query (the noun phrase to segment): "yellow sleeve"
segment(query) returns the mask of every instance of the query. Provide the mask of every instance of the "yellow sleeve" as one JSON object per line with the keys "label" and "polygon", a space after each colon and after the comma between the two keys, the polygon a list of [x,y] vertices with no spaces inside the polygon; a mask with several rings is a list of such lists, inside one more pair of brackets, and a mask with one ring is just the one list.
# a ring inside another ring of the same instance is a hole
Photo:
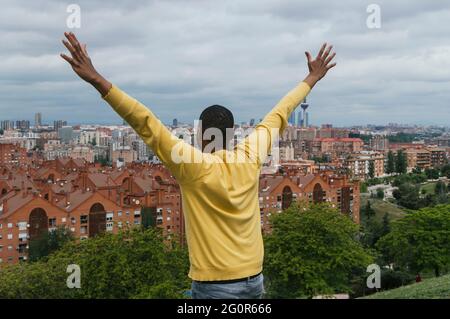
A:
{"label": "yellow sleeve", "polygon": [[103,98],[137,133],[143,140],[155,153],[164,165],[170,170],[173,175],[180,183],[189,181],[196,178],[202,172],[202,152],[194,147],[173,135],[149,109],[135,99],[131,97],[114,85],[113,85],[110,90]]}
{"label": "yellow sleeve", "polygon": [[266,115],[262,122],[257,125],[252,133],[247,136],[237,147],[237,149],[244,152],[249,157],[255,161],[259,166],[263,164],[272,147],[272,145],[275,140],[283,131],[286,128],[290,114],[301,102],[309,93],[311,89],[307,83],[301,82],[298,86],[293,89],[279,101],[277,105]]}

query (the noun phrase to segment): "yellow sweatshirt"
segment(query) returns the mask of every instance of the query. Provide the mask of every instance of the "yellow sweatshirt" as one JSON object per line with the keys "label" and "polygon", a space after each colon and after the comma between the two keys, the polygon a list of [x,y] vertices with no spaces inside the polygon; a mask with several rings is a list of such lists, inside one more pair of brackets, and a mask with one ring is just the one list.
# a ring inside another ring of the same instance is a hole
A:
{"label": "yellow sweatshirt", "polygon": [[189,278],[200,281],[225,280],[236,279],[254,275],[262,271],[264,250],[263,246],[258,191],[260,169],[272,147],[272,143],[279,133],[286,127],[288,117],[309,92],[311,88],[302,81],[298,86],[288,93],[256,127],[249,135],[232,150],[227,151],[223,150],[212,153],[204,153],[174,136],[148,108],[113,85],[107,95],[103,97],[112,107],[139,135],[171,172],[181,186],[183,209],[186,227],[186,236],[189,250],[190,266]]}

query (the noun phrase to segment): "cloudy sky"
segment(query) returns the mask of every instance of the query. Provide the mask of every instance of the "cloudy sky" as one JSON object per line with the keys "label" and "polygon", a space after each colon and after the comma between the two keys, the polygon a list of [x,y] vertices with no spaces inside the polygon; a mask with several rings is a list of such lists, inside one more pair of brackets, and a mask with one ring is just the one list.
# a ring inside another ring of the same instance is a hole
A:
{"label": "cloudy sky", "polygon": [[[55,119],[64,119],[72,123],[121,123],[120,119],[99,97],[97,92],[78,78],[58,55],[65,50],[60,41],[67,28],[67,6],[74,2],[81,7],[81,28],[74,30],[82,42],[86,42],[94,65],[108,79],[150,107],[167,124],[174,118],[191,124],[204,107],[213,104],[223,104],[233,110],[237,122],[261,118],[283,95],[304,78],[307,72],[304,51],[309,49],[314,55],[322,42],[327,41],[333,44],[337,53],[337,65],[310,95],[310,119],[313,124],[330,123],[337,125],[403,123],[449,125],[450,119],[450,2],[446,0],[357,0],[335,1],[301,0],[166,0],[162,1],[38,0],[0,0],[0,119],[33,119],[35,111],[43,113],[43,121],[49,123]],[[367,28],[367,8],[373,2],[381,7],[381,29]]]}

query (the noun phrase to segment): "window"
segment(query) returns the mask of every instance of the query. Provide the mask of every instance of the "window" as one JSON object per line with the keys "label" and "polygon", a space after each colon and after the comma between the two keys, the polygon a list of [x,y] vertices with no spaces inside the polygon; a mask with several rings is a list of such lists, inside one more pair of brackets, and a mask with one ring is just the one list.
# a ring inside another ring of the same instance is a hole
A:
{"label": "window", "polygon": [[111,222],[113,219],[113,213],[111,212],[112,213],[107,213],[106,216],[106,220],[107,222]]}
{"label": "window", "polygon": [[80,218],[80,224],[87,224],[88,220],[88,216],[86,215],[81,215]]}
{"label": "window", "polygon": [[56,218],[50,218],[49,221],[49,227],[56,227]]}
{"label": "window", "polygon": [[19,244],[18,248],[18,252],[21,254],[25,253],[27,248],[27,245],[25,244]]}
{"label": "window", "polygon": [[122,223],[120,220],[117,225],[119,227],[117,228],[122,228]]}
{"label": "window", "polygon": [[117,211],[118,218],[119,217],[123,216],[122,215],[122,211]]}
{"label": "window", "polygon": [[87,226],[81,226],[80,229],[80,234],[87,234]]}
{"label": "window", "polygon": [[8,245],[8,251],[12,251],[13,250],[13,246],[12,245]]}
{"label": "window", "polygon": [[8,223],[7,226],[8,228],[12,228],[13,226],[13,224],[12,223]]}
{"label": "window", "polygon": [[61,222],[64,223],[66,222],[66,218],[64,217],[62,217]]}
{"label": "window", "polygon": [[112,231],[113,229],[113,222],[107,222],[106,225],[106,230],[108,231]]}
{"label": "window", "polygon": [[74,224],[76,223],[76,218],[75,217],[71,217],[71,223]]}
{"label": "window", "polygon": [[7,239],[11,240],[12,238],[13,240],[13,234],[8,234],[7,237]]}

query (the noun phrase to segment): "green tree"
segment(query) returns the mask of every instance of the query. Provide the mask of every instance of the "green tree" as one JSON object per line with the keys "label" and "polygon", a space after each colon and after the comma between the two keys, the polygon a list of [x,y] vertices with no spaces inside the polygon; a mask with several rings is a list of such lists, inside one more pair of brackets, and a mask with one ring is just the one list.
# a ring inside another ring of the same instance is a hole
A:
{"label": "green tree", "polygon": [[[373,248],[374,246],[381,237],[387,234],[390,230],[389,217],[386,212],[381,223],[377,218],[362,218],[361,221],[362,231],[360,239],[361,243],[366,247]],[[376,214],[370,206],[370,202],[369,200],[367,207],[363,210],[366,216],[373,216]],[[371,211],[374,212],[369,214],[371,215],[367,215],[367,211]]]}
{"label": "green tree", "polygon": [[385,213],[383,217],[382,224],[382,233],[381,235],[383,236],[387,235],[390,231],[390,223],[389,214],[387,213]]}
{"label": "green tree", "polygon": [[368,186],[366,182],[362,182],[361,185],[360,189],[360,193],[367,193],[368,191]]}
{"label": "green tree", "polygon": [[425,173],[428,179],[438,179],[440,176],[440,171],[437,169],[431,168],[427,168],[425,171]]}
{"label": "green tree", "polygon": [[389,142],[392,143],[411,143],[417,136],[416,134],[404,133],[400,132],[395,135],[389,135],[388,138]]}
{"label": "green tree", "polygon": [[361,229],[362,230],[360,238],[360,242],[362,243],[364,247],[373,248],[376,243],[382,236],[382,225],[377,219],[373,218],[371,218],[363,221]]}
{"label": "green tree", "polygon": [[42,258],[46,257],[63,246],[66,242],[71,241],[75,238],[72,233],[67,227],[59,227],[54,230],[42,233],[39,237],[35,239],[30,241],[29,246],[29,257],[30,261],[36,261]]}
{"label": "green tree", "polygon": [[446,184],[442,181],[438,181],[435,186],[435,191],[436,199],[439,203],[444,204],[446,204],[448,201],[448,192]]}
{"label": "green tree", "polygon": [[[184,292],[189,289],[190,281],[187,276],[189,265],[187,250],[178,244],[177,240],[167,240],[159,229],[150,229],[135,228],[116,234],[107,233],[82,241],[71,241],[46,259],[31,263],[21,263],[0,269],[0,298],[130,298],[184,298]],[[81,270],[81,289],[68,289],[66,285],[68,275],[66,271],[69,264],[79,265]]]}
{"label": "green tree", "polygon": [[371,207],[371,203],[369,199],[367,202],[367,204],[364,210],[364,214],[368,220],[375,216],[375,210]]}
{"label": "green tree", "polygon": [[408,269],[414,273],[421,272],[425,270],[434,270],[436,276],[439,276],[443,270],[448,269],[450,265],[450,205],[440,205],[432,208],[425,208],[413,213],[407,215],[402,219],[392,222],[392,229],[387,235],[382,237],[376,245],[385,260],[386,263],[392,263],[400,269]]}
{"label": "green tree", "polygon": [[381,188],[377,188],[376,193],[377,198],[382,200],[383,198],[384,200],[384,189],[380,187]]}
{"label": "green tree", "polygon": [[365,207],[361,209],[361,214],[364,220],[369,220],[376,215],[375,211],[372,207],[370,200],[368,200]]}
{"label": "green tree", "polygon": [[391,174],[395,172],[395,157],[393,152],[391,151],[388,152],[387,160],[386,173]]}
{"label": "green tree", "polygon": [[441,176],[447,176],[445,177],[450,178],[450,164],[447,164],[441,167]]}
{"label": "green tree", "polygon": [[401,174],[405,174],[407,171],[407,161],[405,153],[404,154],[403,150],[398,150],[397,152],[395,168],[396,168],[396,173]]}
{"label": "green tree", "polygon": [[399,205],[407,208],[415,210],[428,205],[425,205],[425,200],[422,200],[419,195],[420,187],[414,184],[408,183],[400,184],[399,188],[393,191],[393,195]]}
{"label": "green tree", "polygon": [[372,257],[357,240],[358,226],[348,217],[326,204],[308,206],[298,206],[294,205],[280,214],[272,215],[271,221],[273,226],[272,233],[265,237],[265,271],[267,291],[270,297],[286,298],[310,297],[321,294],[350,291],[351,279],[356,275],[365,273],[366,268],[372,261]]}

